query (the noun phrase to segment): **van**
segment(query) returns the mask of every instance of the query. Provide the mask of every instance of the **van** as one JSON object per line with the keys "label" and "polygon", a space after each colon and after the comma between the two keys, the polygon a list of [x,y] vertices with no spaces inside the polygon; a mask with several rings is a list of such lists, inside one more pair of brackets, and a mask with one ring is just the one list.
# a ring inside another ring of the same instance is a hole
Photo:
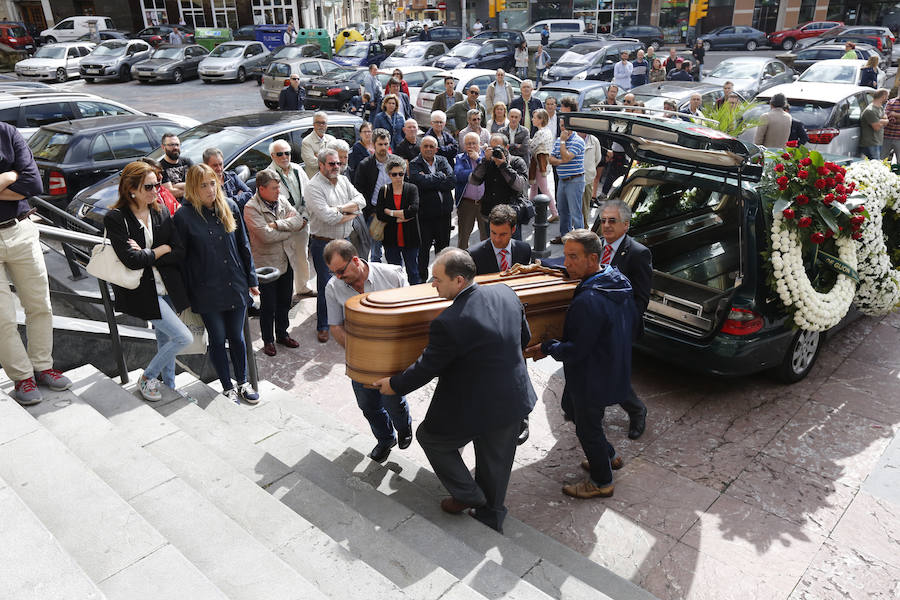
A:
{"label": "van", "polygon": [[91,15],[89,16],[77,16],[69,17],[61,21],[52,27],[41,32],[41,37],[44,44],[73,41],[81,36],[90,33],[89,22],[96,22],[97,30],[115,29],[112,19],[108,17],[96,16]]}
{"label": "van", "polygon": [[569,36],[585,32],[585,24],[583,20],[569,19],[548,19],[536,22],[533,26],[526,30],[524,34],[530,48],[534,48],[541,43],[541,34],[544,24],[548,25],[550,33],[549,39],[551,43]]}

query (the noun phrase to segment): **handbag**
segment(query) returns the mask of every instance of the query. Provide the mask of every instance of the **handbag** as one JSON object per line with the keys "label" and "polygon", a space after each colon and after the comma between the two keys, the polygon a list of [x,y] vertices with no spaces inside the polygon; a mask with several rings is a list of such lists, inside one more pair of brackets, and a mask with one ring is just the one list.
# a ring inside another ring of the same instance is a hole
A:
{"label": "handbag", "polygon": [[541,173],[546,173],[548,164],[549,155],[545,153],[541,153],[536,155],[537,163],[538,168]]}
{"label": "handbag", "polygon": [[535,156],[531,156],[529,164],[528,175],[528,179],[531,183],[535,180],[537,172],[537,162]]}
{"label": "handbag", "polygon": [[377,241],[384,241],[384,236],[385,222],[381,221],[377,216],[378,215],[373,215],[372,220],[369,225],[369,232],[372,240]]}
{"label": "handbag", "polygon": [[188,308],[178,315],[181,320],[188,328],[191,332],[193,339],[190,344],[177,353],[178,355],[195,354],[204,354],[207,352],[208,336],[205,326],[201,317],[189,308]]}
{"label": "handbag", "polygon": [[[129,269],[121,262],[111,244],[107,239],[105,231],[102,243],[94,246],[91,253],[91,257],[86,267],[87,272],[98,279],[106,281],[123,288],[133,290],[138,287],[145,269]],[[128,226],[126,220],[126,231]]]}

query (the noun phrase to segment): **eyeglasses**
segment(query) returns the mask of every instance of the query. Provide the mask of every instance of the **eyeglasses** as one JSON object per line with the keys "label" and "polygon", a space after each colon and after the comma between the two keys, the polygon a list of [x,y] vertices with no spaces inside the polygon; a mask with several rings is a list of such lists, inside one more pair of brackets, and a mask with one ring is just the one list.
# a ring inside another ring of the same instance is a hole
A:
{"label": "eyeglasses", "polygon": [[342,268],[338,269],[334,269],[333,268],[332,273],[338,277],[342,277],[353,261],[352,262],[352,259],[346,263]]}
{"label": "eyeglasses", "polygon": [[292,155],[290,150],[286,151],[279,151],[274,153],[276,157],[288,156]]}
{"label": "eyeglasses", "polygon": [[602,218],[602,216],[599,220],[601,224],[609,224],[613,225],[619,222],[619,219],[615,218]]}
{"label": "eyeglasses", "polygon": [[329,161],[325,163],[325,164],[332,167],[339,166],[342,164],[340,161]]}
{"label": "eyeglasses", "polygon": [[179,147],[182,145],[179,143],[167,143],[169,144],[164,144],[165,147]]}
{"label": "eyeglasses", "polygon": [[401,172],[391,172],[389,175],[392,177],[403,177],[405,173]]}
{"label": "eyeglasses", "polygon": [[290,80],[293,81],[298,81],[301,79],[298,77],[291,77]]}
{"label": "eyeglasses", "polygon": [[323,121],[314,121],[313,125],[318,125],[327,126],[327,122]]}
{"label": "eyeglasses", "polygon": [[153,183],[151,184],[143,184],[143,189],[146,191],[150,191],[154,189],[159,189],[161,185],[161,183]]}

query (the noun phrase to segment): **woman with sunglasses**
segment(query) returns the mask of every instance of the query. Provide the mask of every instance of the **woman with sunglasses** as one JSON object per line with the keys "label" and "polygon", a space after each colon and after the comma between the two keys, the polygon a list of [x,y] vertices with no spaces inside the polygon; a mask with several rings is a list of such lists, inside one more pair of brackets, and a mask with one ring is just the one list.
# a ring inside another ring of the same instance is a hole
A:
{"label": "woman with sunglasses", "polygon": [[417,215],[419,204],[418,188],[405,180],[407,161],[398,155],[390,155],[385,164],[385,170],[390,178],[390,183],[384,186],[379,193],[376,208],[376,216],[385,223],[383,242],[384,254],[390,264],[405,266],[409,283],[414,285],[420,282],[418,270],[418,255],[420,238]]}
{"label": "woman with sunglasses", "polygon": [[[259,296],[259,291],[255,268],[243,220],[235,202],[226,198],[215,172],[206,164],[192,166],[186,176],[185,205],[174,217],[175,225],[184,243],[185,253],[183,273],[193,311],[200,315],[208,333],[208,353],[222,385],[224,395],[236,403],[241,399],[250,404],[257,404],[260,397],[247,380],[246,350],[243,329],[248,300],[248,290],[252,296]],[[232,381],[229,360],[229,354],[237,384],[236,388]],[[228,353],[225,347],[226,339],[228,343]]]}
{"label": "woman with sunglasses", "polygon": [[373,125],[374,129],[382,128],[388,131],[391,137],[391,149],[401,142],[404,136],[403,132],[404,118],[398,113],[399,101],[398,97],[394,94],[388,94],[383,98],[381,106],[382,111],[377,114],[374,120]]}
{"label": "woman with sunglasses", "polygon": [[104,218],[106,233],[118,258],[129,269],[144,271],[138,287],[132,290],[114,286],[116,310],[149,321],[153,326],[157,341],[157,352],[146,367],[139,381],[140,392],[145,399],[151,402],[161,400],[158,377],[162,376],[163,384],[173,389],[175,385],[175,358],[178,352],[190,344],[193,338],[189,329],[177,316],[191,304],[183,283],[180,266],[184,256],[184,248],[168,211],[158,200],[158,193],[160,178],[157,170],[147,163],[136,161],[125,166],[120,175],[118,200]]}

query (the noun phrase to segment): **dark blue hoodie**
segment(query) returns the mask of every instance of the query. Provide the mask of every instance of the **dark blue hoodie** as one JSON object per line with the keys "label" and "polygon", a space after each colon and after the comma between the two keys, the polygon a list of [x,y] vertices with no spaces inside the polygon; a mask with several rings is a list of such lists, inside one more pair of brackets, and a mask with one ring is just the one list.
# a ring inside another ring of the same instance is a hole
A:
{"label": "dark blue hoodie", "polygon": [[577,287],[567,312],[562,340],[549,340],[542,343],[542,352],[564,363],[567,389],[576,403],[588,401],[596,406],[609,406],[627,400],[630,387],[633,331],[637,317],[630,281],[615,267],[608,267],[585,280]]}

